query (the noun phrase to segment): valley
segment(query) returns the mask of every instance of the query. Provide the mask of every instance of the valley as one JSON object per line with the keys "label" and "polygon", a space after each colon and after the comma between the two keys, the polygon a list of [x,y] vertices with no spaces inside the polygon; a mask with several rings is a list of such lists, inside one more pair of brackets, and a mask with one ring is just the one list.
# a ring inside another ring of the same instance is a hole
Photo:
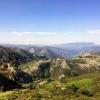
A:
{"label": "valley", "polygon": [[20,100],[21,97],[21,100],[67,100],[99,100],[100,98],[100,94],[99,96],[100,90],[100,51],[99,46],[92,46],[92,48],[89,44],[85,46],[84,45],[80,47],[78,43],[79,49],[75,50],[76,49],[69,49],[54,47],[47,47],[49,46],[41,47],[32,47],[25,46],[22,48],[18,46],[0,46],[0,96],[0,100]]}

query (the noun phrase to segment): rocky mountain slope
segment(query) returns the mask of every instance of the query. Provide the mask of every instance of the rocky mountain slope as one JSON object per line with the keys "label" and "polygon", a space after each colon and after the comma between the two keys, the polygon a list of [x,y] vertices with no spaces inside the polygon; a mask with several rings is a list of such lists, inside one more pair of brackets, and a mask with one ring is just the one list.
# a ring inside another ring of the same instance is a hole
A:
{"label": "rocky mountain slope", "polygon": [[14,65],[15,63],[15,65],[19,65],[20,64],[28,61],[32,59],[34,57],[32,55],[24,50],[16,48],[12,48],[4,47],[0,46],[0,64],[7,62],[8,62]]}
{"label": "rocky mountain slope", "polygon": [[32,78],[29,74],[24,72],[19,69],[19,65],[23,63],[25,63],[33,59],[33,56],[29,53],[21,49],[16,48],[12,48],[4,47],[0,46],[0,89],[4,91],[14,89],[21,88],[21,85],[17,84],[20,83],[27,83],[32,82]]}
{"label": "rocky mountain slope", "polygon": [[37,79],[50,78],[54,80],[60,80],[62,77],[75,76],[82,74],[98,71],[100,71],[100,56],[97,54],[83,54],[85,55],[78,56],[74,58],[71,60],[66,60],[62,58],[56,58],[45,60],[43,60],[33,61],[29,63],[22,66],[21,67],[22,70],[30,74],[34,79],[35,80]]}

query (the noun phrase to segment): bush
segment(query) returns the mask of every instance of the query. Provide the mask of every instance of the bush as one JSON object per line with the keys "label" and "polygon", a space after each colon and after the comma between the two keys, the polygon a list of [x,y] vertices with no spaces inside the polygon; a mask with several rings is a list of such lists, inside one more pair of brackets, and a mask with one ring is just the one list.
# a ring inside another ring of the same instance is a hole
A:
{"label": "bush", "polygon": [[79,88],[74,85],[73,83],[72,85],[68,88],[74,92],[78,92],[77,91]]}
{"label": "bush", "polygon": [[52,80],[53,79],[49,78],[48,77],[47,82],[51,82]]}
{"label": "bush", "polygon": [[81,93],[84,95],[89,96],[87,97],[92,97],[93,95],[93,93],[86,89],[82,90],[81,89]]}

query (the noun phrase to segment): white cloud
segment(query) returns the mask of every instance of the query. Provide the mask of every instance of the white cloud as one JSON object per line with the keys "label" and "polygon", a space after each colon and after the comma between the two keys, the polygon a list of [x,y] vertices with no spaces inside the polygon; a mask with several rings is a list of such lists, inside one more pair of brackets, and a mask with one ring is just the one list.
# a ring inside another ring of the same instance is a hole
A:
{"label": "white cloud", "polygon": [[100,30],[89,30],[88,33],[91,34],[100,34]]}
{"label": "white cloud", "polygon": [[52,32],[19,32],[13,31],[15,32],[10,32],[10,35],[17,36],[24,36],[37,34],[40,35],[56,35],[58,33]]}
{"label": "white cloud", "polygon": [[43,35],[41,34],[46,35],[56,35],[58,33],[50,32],[36,32],[36,34],[40,34]]}

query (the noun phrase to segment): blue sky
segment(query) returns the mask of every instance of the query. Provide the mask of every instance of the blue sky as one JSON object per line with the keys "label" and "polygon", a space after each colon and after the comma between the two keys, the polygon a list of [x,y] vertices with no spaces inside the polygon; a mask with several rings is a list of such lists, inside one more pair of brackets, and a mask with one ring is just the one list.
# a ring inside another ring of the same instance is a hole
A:
{"label": "blue sky", "polygon": [[73,42],[89,42],[100,43],[100,0],[0,0],[0,43],[4,43],[27,44],[53,44],[57,44]]}

